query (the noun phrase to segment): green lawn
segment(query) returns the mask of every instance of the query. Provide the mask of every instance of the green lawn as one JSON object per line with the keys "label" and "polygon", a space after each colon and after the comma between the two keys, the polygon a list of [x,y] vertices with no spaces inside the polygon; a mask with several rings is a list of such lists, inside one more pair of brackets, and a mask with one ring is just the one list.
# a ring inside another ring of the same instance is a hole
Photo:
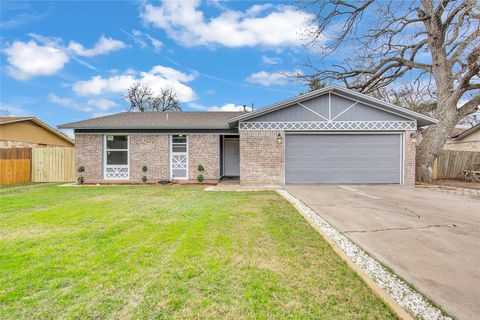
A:
{"label": "green lawn", "polygon": [[60,187],[52,185],[26,185],[0,189],[0,319],[154,319],[183,318],[276,319],[280,318],[353,319],[381,319],[396,318],[391,310],[374,295],[356,274],[340,259],[320,236],[291,205],[274,192],[204,192],[198,186],[162,186]]}

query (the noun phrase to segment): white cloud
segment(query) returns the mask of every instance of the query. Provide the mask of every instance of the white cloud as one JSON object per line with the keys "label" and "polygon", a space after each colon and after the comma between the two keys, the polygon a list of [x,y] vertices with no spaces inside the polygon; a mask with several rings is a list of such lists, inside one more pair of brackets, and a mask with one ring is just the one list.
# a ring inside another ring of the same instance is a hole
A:
{"label": "white cloud", "polygon": [[136,72],[130,69],[129,72],[119,75],[113,75],[109,77],[96,76],[86,80],[77,82],[73,84],[73,89],[75,93],[81,96],[94,96],[106,93],[122,93],[135,82],[139,81],[148,86],[152,89],[154,93],[159,93],[164,88],[171,88],[176,94],[181,102],[186,102],[193,101],[196,97],[195,93],[192,88],[184,84],[195,79],[195,75],[183,73],[172,68],[157,65],[147,72]]}
{"label": "white cloud", "polygon": [[293,80],[289,77],[302,73],[298,70],[293,71],[285,72],[275,72],[271,73],[266,71],[262,71],[251,74],[247,79],[247,81],[253,84],[260,84],[268,87],[274,85],[285,85]]}
{"label": "white cloud", "polygon": [[93,48],[87,49],[81,44],[77,42],[73,41],[70,42],[68,48],[74,52],[77,55],[85,57],[91,57],[106,54],[113,51],[117,51],[127,47],[127,45],[121,41],[108,37],[102,35],[94,46]]}
{"label": "white cloud", "polygon": [[[203,111],[210,111],[212,112],[217,111],[221,111],[225,112],[230,111],[244,111],[244,107],[241,105],[237,105],[233,103],[227,103],[221,106],[207,106],[196,103],[189,103],[188,106],[193,109]],[[246,106],[245,110],[247,111],[251,111],[252,109],[251,107],[247,106]]]}
{"label": "white cloud", "polygon": [[258,45],[271,47],[278,46],[296,46],[301,45],[301,34],[306,27],[307,23],[311,16],[297,10],[291,6],[266,4],[253,6],[244,11],[223,9],[219,15],[207,19],[199,8],[200,1],[166,1],[157,6],[146,4],[142,9],[141,18],[144,23],[151,24],[166,31],[167,35],[181,44],[188,47],[203,45],[218,45],[229,47],[257,46]]}
{"label": "white cloud", "polygon": [[70,99],[66,98],[62,98],[53,93],[49,93],[48,96],[49,101],[56,104],[72,109],[85,112],[93,112],[94,110],[91,106],[83,105],[76,102]]}
{"label": "white cloud", "polygon": [[33,39],[27,42],[16,41],[3,51],[7,54],[8,64],[7,69],[10,75],[15,78],[21,80],[26,80],[36,76],[42,75],[47,76],[52,75],[62,69],[69,60],[69,56],[63,50],[47,44],[42,46],[37,44]]}
{"label": "white cloud", "polygon": [[133,29],[130,33],[122,29],[120,30],[130,37],[143,49],[149,47],[147,43],[148,42],[150,42],[153,48],[150,48],[155,51],[159,51],[163,45],[162,41],[159,40],[150,35],[151,34],[141,32],[141,31]]}
{"label": "white cloud", "polygon": [[112,100],[103,98],[93,99],[88,100],[86,103],[79,103],[73,100],[68,98],[64,98],[60,97],[53,93],[49,93],[48,96],[49,101],[56,104],[72,109],[79,111],[92,113],[93,116],[99,116],[109,114],[107,111],[114,107],[119,106],[116,102]]}
{"label": "white cloud", "polygon": [[262,62],[269,65],[274,65],[278,64],[282,62],[281,58],[277,57],[271,57],[264,55],[262,55]]}
{"label": "white cloud", "polygon": [[98,98],[100,99],[91,99],[87,101],[87,104],[95,107],[102,111],[106,111],[114,107],[118,106],[118,105],[115,101],[108,99],[102,98]]}

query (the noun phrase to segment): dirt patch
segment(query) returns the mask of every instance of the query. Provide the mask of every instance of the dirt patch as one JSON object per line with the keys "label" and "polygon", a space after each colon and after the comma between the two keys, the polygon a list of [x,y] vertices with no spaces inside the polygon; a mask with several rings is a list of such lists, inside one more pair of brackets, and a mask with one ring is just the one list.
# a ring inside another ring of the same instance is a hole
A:
{"label": "dirt patch", "polygon": [[440,186],[463,188],[471,189],[480,190],[480,183],[468,182],[460,180],[433,180],[432,184]]}

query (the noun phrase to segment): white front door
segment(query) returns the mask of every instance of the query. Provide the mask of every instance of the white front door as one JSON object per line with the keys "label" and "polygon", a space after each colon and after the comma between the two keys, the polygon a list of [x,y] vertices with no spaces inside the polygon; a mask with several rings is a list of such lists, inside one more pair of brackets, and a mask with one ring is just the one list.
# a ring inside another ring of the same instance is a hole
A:
{"label": "white front door", "polygon": [[170,175],[172,180],[184,180],[188,179],[188,149],[187,136],[183,135],[171,135],[170,154]]}
{"label": "white front door", "polygon": [[239,144],[239,138],[225,138],[224,141],[224,176],[240,176],[240,167]]}

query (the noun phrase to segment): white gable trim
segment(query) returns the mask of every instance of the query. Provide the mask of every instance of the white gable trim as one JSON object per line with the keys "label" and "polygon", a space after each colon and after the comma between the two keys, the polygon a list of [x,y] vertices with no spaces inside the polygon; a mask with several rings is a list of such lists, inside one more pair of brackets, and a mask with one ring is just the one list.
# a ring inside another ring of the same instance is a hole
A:
{"label": "white gable trim", "polygon": [[239,130],[272,130],[295,131],[395,131],[416,130],[417,125],[415,121],[313,121],[271,122],[245,122],[241,121],[239,124]]}
{"label": "white gable trim", "polygon": [[[330,99],[330,94],[336,94],[345,98],[355,101],[357,100],[366,105],[380,109],[383,111],[392,113],[404,118],[421,122],[421,125],[438,124],[438,120],[430,117],[377,99],[364,94],[335,85],[332,85],[327,87],[291,98],[264,108],[230,119],[228,123],[232,126],[241,121],[249,120],[268,113],[285,108],[310,99],[321,96],[327,93],[329,94],[329,101]],[[330,101],[329,102],[329,112],[331,115],[331,110]],[[345,96],[347,95],[352,95],[352,97]]]}

